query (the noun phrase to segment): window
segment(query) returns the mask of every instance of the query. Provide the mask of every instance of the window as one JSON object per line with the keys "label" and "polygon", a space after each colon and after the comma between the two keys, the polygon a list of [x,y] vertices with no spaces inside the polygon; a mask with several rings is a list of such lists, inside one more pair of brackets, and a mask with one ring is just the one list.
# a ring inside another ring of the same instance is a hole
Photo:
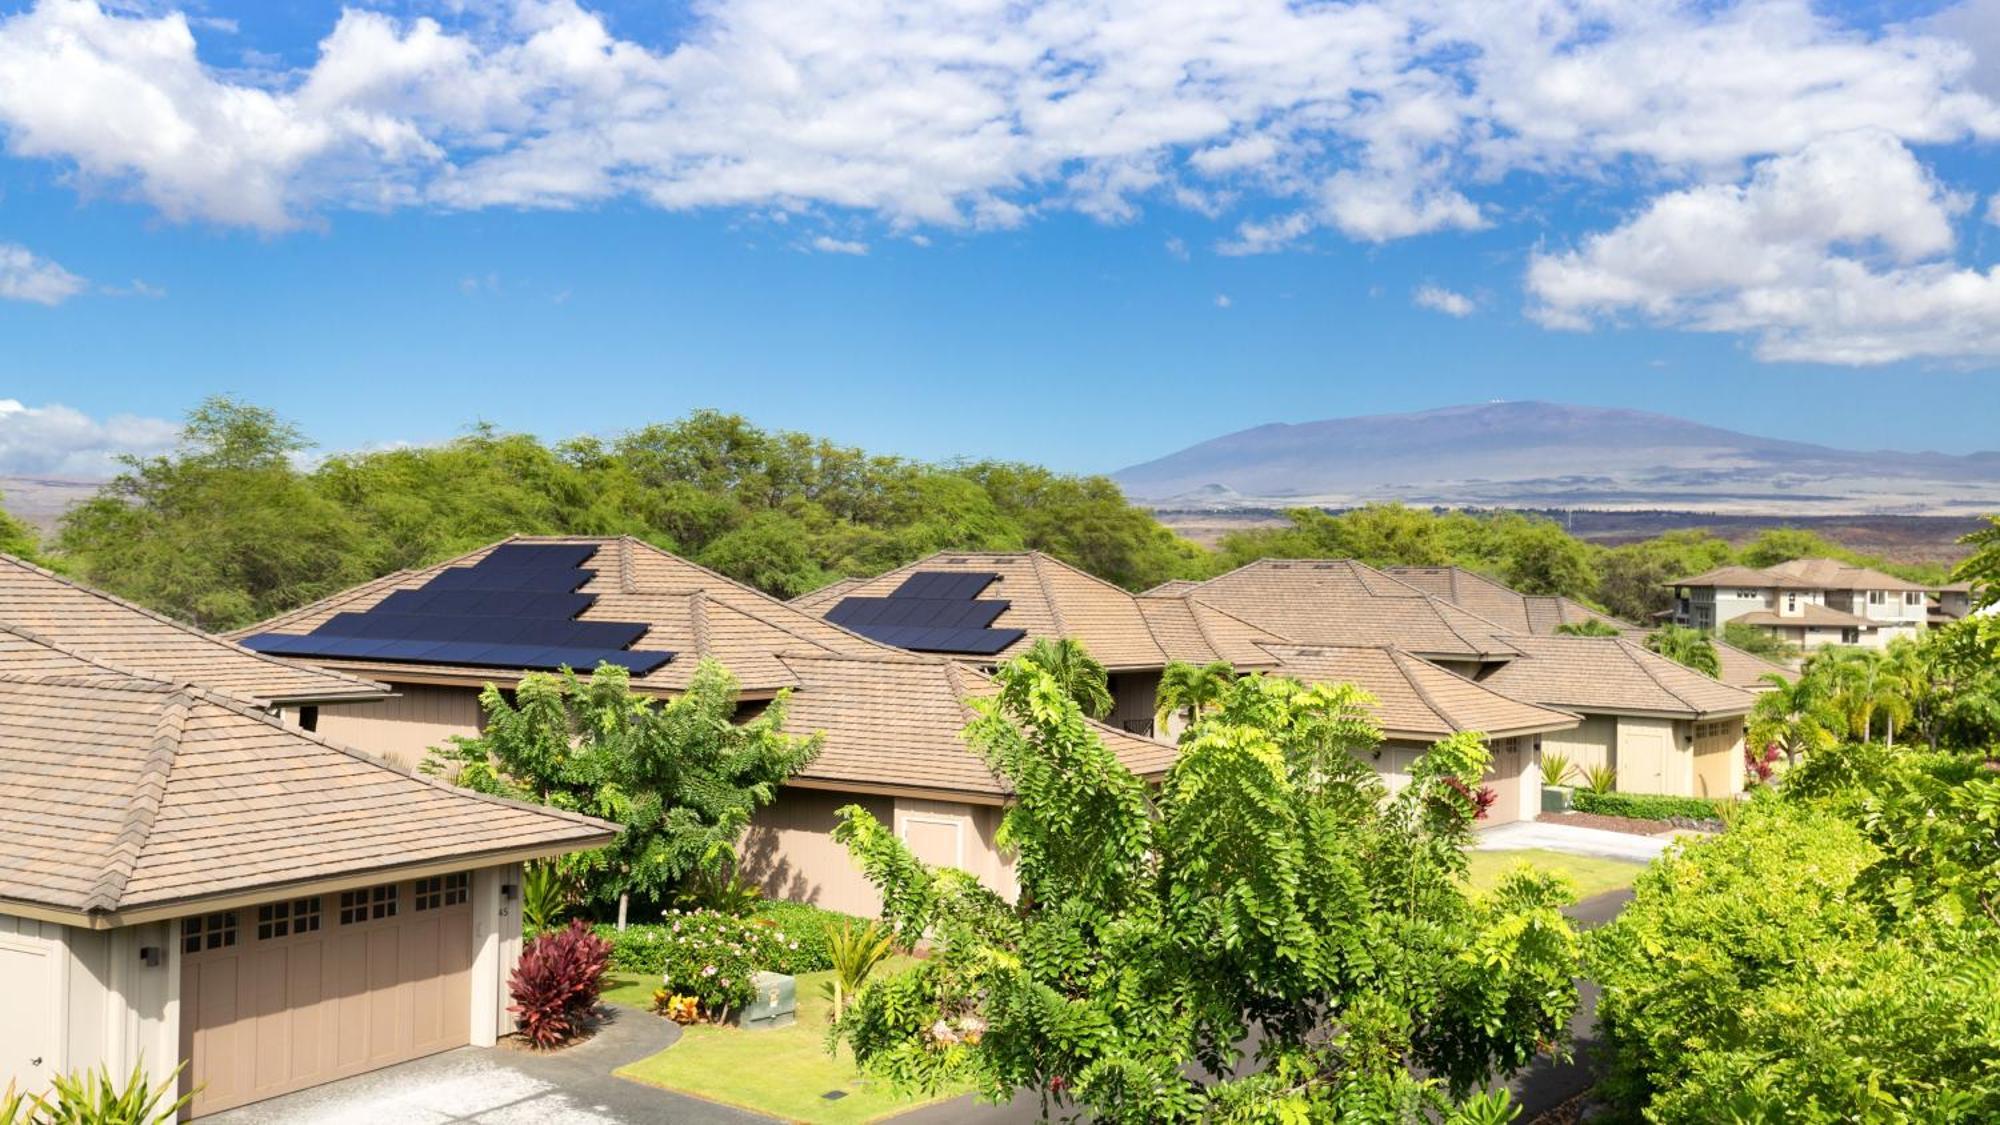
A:
{"label": "window", "polygon": [[1868,591],[1868,604],[1875,605],[1885,604],[1885,591],[1875,590]]}
{"label": "window", "polygon": [[187,918],[183,919],[181,929],[184,954],[235,946],[237,939],[237,914],[232,911]]}
{"label": "window", "polygon": [[1787,612],[1796,612],[1798,607],[1797,596],[1794,592],[1793,594],[1786,594],[1786,608]]}
{"label": "window", "polygon": [[422,911],[463,904],[468,900],[469,886],[469,873],[456,873],[416,880],[413,901],[415,910]]}
{"label": "window", "polygon": [[1910,606],[1915,606],[1922,603],[1922,594],[1918,592],[1906,592],[1904,595],[1904,604]]}
{"label": "window", "polygon": [[398,886],[390,884],[341,893],[339,922],[343,925],[394,917],[398,914]]}
{"label": "window", "polygon": [[259,907],[257,935],[260,940],[265,940],[318,931],[320,927],[321,899],[316,897],[266,904]]}

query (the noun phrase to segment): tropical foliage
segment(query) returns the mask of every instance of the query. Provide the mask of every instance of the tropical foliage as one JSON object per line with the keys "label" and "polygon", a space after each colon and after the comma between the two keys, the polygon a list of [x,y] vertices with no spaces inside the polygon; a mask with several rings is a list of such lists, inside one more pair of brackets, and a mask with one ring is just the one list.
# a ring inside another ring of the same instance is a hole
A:
{"label": "tropical foliage", "polygon": [[894,950],[894,935],[872,921],[860,926],[849,920],[836,927],[830,924],[826,927],[825,935],[831,959],[832,977],[823,983],[823,995],[829,1000],[831,1017],[836,1023],[879,966],[891,956]]}
{"label": "tropical foliage", "polygon": [[1713,678],[1720,678],[1720,660],[1712,635],[1707,630],[1675,625],[1667,625],[1649,634],[1645,643],[1650,650],[1693,670]]}
{"label": "tropical foliage", "polygon": [[579,919],[563,929],[534,936],[525,943],[519,962],[509,977],[510,1011],[515,1015],[520,1035],[537,1048],[549,1049],[563,1045],[586,1031],[592,1020],[611,953],[611,946]]}
{"label": "tropical foliage", "polygon": [[2000,858],[2000,773],[1983,751],[1889,751],[1879,745],[1844,745],[1817,751],[1786,777],[1779,792],[1761,791],[1721,838],[1668,855],[1640,878],[1635,900],[1616,921],[1591,935],[1589,962],[1603,990],[1597,1013],[1612,1072],[1606,1088],[1631,1118],[1663,1123],[1726,1121],[1888,1121],[1987,1122],[2000,1115]]}
{"label": "tropical foliage", "polygon": [[479,697],[487,719],[482,733],[433,750],[424,767],[477,791],[594,815],[624,827],[612,845],[559,861],[585,901],[605,902],[626,894],[657,900],[682,880],[733,867],[734,847],[754,811],[774,798],[779,784],[805,766],[818,751],[818,740],[783,734],[787,698],[782,695],[751,721],[737,723],[737,682],[720,664],[704,659],[685,692],[666,701],[634,693],[626,670],[605,664],[586,678],[571,672],[526,675],[509,696],[491,685]]}
{"label": "tropical foliage", "polygon": [[1170,662],[1163,670],[1156,692],[1157,719],[1163,729],[1169,716],[1179,715],[1189,729],[1195,724],[1202,713],[1220,702],[1234,676],[1234,668],[1226,662],[1216,661],[1201,666],[1182,662]]}
{"label": "tropical foliage", "polygon": [[1108,675],[1103,665],[1091,656],[1083,644],[1074,638],[1038,638],[1021,658],[1035,665],[1051,676],[1089,718],[1102,719],[1111,713],[1115,702],[1108,686]]}
{"label": "tropical foliage", "polygon": [[1913,738],[1934,749],[1945,745],[1966,748],[2000,745],[2000,618],[1977,616],[1926,631],[1918,641],[1900,637],[1883,649],[1828,646],[1809,655],[1793,683],[1770,675],[1773,690],[1761,694],[1751,715],[1749,734],[1753,746],[1777,747],[1789,762],[1847,740],[1881,739],[1885,744]]}
{"label": "tropical foliage", "polygon": [[1987,519],[1989,526],[1966,535],[1959,541],[1974,548],[1974,553],[1960,564],[1951,575],[1953,579],[1971,583],[1975,605],[1982,607],[1993,605],[2000,601],[2000,515],[1988,515]]}
{"label": "tropical foliage", "polygon": [[[884,893],[884,916],[904,942],[928,934],[935,953],[911,969],[867,987],[835,1029],[865,1068],[902,1086],[935,1090],[966,1079],[997,1099],[1025,1089],[1107,1121],[1242,1120],[1506,1120],[1505,1097],[1474,1095],[1488,1080],[1561,1047],[1575,999],[1578,937],[1558,909],[1569,897],[1559,878],[1520,871],[1487,896],[1470,897],[1462,885],[1478,787],[1489,753],[1475,734],[1441,741],[1411,767],[1409,784],[1392,796],[1363,758],[1379,739],[1360,691],[1259,676],[1233,682],[1182,739],[1180,759],[1155,797],[1094,736],[1073,699],[1039,667],[1013,662],[967,732],[969,741],[1019,793],[1002,829],[1018,855],[1019,901],[1009,904],[959,870],[929,868],[861,807],[845,808],[837,834]],[[1256,1066],[1238,1057],[1244,1042],[1255,1042]]]}
{"label": "tropical foliage", "polygon": [[175,1097],[184,1065],[176,1067],[167,1079],[155,1085],[145,1073],[143,1063],[138,1063],[122,1082],[114,1079],[107,1066],[90,1071],[55,1076],[48,1091],[38,1094],[19,1093],[11,1084],[0,1096],[0,1125],[166,1125],[177,1120],[182,1110],[194,1100],[194,1091]]}
{"label": "tropical foliage", "polygon": [[1587,637],[1614,637],[1622,635],[1622,631],[1613,624],[1598,618],[1587,618],[1580,621],[1564,623],[1556,627],[1555,632],[1559,635]]}
{"label": "tropical foliage", "polygon": [[660,925],[634,926],[621,931],[601,925],[596,932],[610,944],[612,968],[658,975],[664,988],[674,995],[694,997],[704,1015],[717,1020],[746,1005],[755,996],[754,973],[765,971],[793,974],[825,968],[801,939],[803,935],[766,920],[740,918],[711,911],[668,911]]}

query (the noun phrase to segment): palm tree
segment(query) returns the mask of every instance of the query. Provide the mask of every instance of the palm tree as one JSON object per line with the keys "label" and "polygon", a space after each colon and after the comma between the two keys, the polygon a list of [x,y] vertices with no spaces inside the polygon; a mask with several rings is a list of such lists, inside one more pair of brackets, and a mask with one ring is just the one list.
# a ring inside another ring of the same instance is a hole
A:
{"label": "palm tree", "polygon": [[1907,721],[1911,713],[1911,705],[1902,688],[1896,683],[1885,654],[1877,650],[1840,646],[1822,649],[1808,663],[1801,676],[1820,680],[1834,707],[1844,719],[1850,736],[1863,741],[1870,739],[1877,717],[1885,721],[1887,743],[1893,746],[1894,728],[1898,721]]}
{"label": "palm tree", "polygon": [[1163,726],[1167,717],[1176,712],[1184,713],[1189,728],[1197,722],[1201,712],[1217,705],[1234,675],[1234,668],[1227,662],[1217,661],[1199,666],[1182,662],[1170,662],[1162,672],[1156,699],[1158,718]]}
{"label": "palm tree", "polygon": [[1647,639],[1646,645],[1650,650],[1686,667],[1713,678],[1720,678],[1719,658],[1711,635],[1705,630],[1685,626],[1667,625],[1651,634]]}
{"label": "palm tree", "polygon": [[1839,730],[1844,720],[1824,696],[1821,681],[1801,675],[1794,681],[1776,673],[1769,673],[1761,678],[1772,687],[1758,696],[1749,717],[1749,739],[1753,747],[1776,745],[1785,755],[1788,767],[1795,766],[1802,755],[1833,748],[1839,743]]}
{"label": "palm tree", "polygon": [[1108,674],[1103,665],[1090,655],[1079,641],[1067,637],[1059,639],[1039,638],[1020,658],[1049,674],[1089,718],[1102,719],[1113,710],[1114,699],[1108,687]]}

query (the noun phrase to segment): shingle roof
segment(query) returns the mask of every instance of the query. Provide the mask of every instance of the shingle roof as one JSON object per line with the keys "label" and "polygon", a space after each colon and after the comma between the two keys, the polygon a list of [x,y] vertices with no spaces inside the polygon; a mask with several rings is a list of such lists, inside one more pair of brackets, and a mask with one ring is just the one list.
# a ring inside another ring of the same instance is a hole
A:
{"label": "shingle roof", "polygon": [[1577,726],[1578,716],[1519,701],[1389,646],[1275,646],[1266,646],[1281,662],[1278,674],[1318,683],[1352,683],[1377,698],[1376,717],[1388,737],[1432,741],[1463,731],[1477,731],[1494,738]]}
{"label": "shingle roof", "polygon": [[1814,603],[1801,604],[1796,614],[1782,614],[1769,610],[1760,610],[1739,615],[1729,620],[1747,625],[1763,627],[1786,626],[1808,626],[1836,628],[1878,629],[1881,623]]}
{"label": "shingle roof", "polygon": [[1172,661],[1205,662],[1238,653],[1260,660],[1255,642],[1272,638],[1265,632],[1213,611],[1199,615],[1199,629],[1188,619],[1195,611],[1154,603],[1040,552],[1021,552],[939,552],[870,579],[804,596],[792,604],[823,615],[846,596],[887,596],[912,575],[921,572],[991,572],[1000,576],[978,596],[1011,604],[991,622],[994,629],[1021,629],[1026,636],[998,653],[979,656],[980,663],[999,663],[1017,656],[1040,638],[1074,638],[1111,671],[1160,668]]}
{"label": "shingle roof", "polygon": [[1815,583],[1796,577],[1767,570],[1735,565],[1729,565],[1715,568],[1697,575],[1676,579],[1663,584],[1669,586],[1722,587],[1804,589],[1820,589]]}
{"label": "shingle roof", "polygon": [[174,681],[133,674],[6,629],[0,636],[0,804],[9,810],[8,832],[0,835],[0,898],[98,916],[440,862],[533,851],[549,853],[602,845],[615,835],[615,826],[583,816],[486,797],[423,777],[291,727],[235,697]]}
{"label": "shingle roof", "polygon": [[1754,702],[1753,694],[1690,670],[1623,637],[1516,637],[1522,656],[1481,677],[1480,684],[1515,698],[1584,713],[1653,714],[1698,718],[1746,713]]}
{"label": "shingle roof", "polygon": [[1716,639],[1714,644],[1718,657],[1721,682],[1753,692],[1772,690],[1772,685],[1763,678],[1767,675],[1775,674],[1789,681],[1796,679],[1796,672]]}
{"label": "shingle roof", "polygon": [[[712,656],[728,666],[746,693],[763,696],[798,683],[779,657],[788,653],[866,656],[896,652],[749,587],[633,538],[515,537],[504,542],[573,543],[597,545],[599,554],[584,565],[597,573],[580,591],[597,597],[579,619],[644,623],[648,630],[633,648],[674,651],[676,659],[632,681],[640,689],[676,691],[686,688],[702,656]],[[472,564],[494,548],[486,547],[422,570],[398,572],[240,631],[237,636],[260,632],[306,633],[337,612],[367,610],[395,590],[421,587],[443,568]],[[461,681],[468,684],[511,683],[519,676],[491,668],[319,659],[314,662],[369,670],[372,674]]]}
{"label": "shingle roof", "polygon": [[1560,596],[1523,594],[1489,577],[1456,566],[1396,566],[1384,568],[1384,573],[1515,632],[1550,635],[1561,625],[1595,620],[1630,633],[1641,633],[1643,629],[1595,610],[1575,600]]}
{"label": "shingle roof", "polygon": [[1200,584],[1198,580],[1186,579],[1170,579],[1142,592],[1142,596],[1179,595],[1187,592]]}
{"label": "shingle roof", "polygon": [[1838,590],[1875,590],[1913,592],[1927,591],[1932,588],[1870,568],[1854,565],[1830,558],[1793,559],[1764,569],[1768,572],[1804,580],[1819,588]]}
{"label": "shingle roof", "polygon": [[320,670],[260,654],[105,593],[93,590],[12,556],[0,555],[0,624],[21,628],[87,655],[136,671],[195,683],[266,704],[298,704],[379,699],[388,694],[387,687],[357,677]]}
{"label": "shingle roof", "polygon": [[[1012,791],[963,740],[962,730],[972,717],[969,700],[992,695],[998,686],[983,674],[947,659],[918,657],[888,660],[822,656],[786,656],[802,688],[790,698],[786,729],[797,733],[824,732],[826,738],[819,756],[797,776],[805,784],[907,788],[1004,797]],[[1092,722],[1097,734],[1128,768],[1146,777],[1166,772],[1177,754],[1172,745]]]}
{"label": "shingle roof", "polygon": [[1516,652],[1505,627],[1367,566],[1350,560],[1261,560],[1203,583],[1183,595],[1222,610],[1237,618],[1296,643],[1318,645],[1390,645],[1427,657],[1454,659],[1506,658]]}

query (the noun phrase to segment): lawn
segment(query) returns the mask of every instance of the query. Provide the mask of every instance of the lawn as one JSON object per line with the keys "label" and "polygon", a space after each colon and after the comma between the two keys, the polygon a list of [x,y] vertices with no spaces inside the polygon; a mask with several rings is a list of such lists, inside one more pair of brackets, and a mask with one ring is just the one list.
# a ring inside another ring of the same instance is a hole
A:
{"label": "lawn", "polygon": [[1476,892],[1486,892],[1497,886],[1503,876],[1519,863],[1526,863],[1539,870],[1558,872],[1568,877],[1576,887],[1579,900],[1611,890],[1630,886],[1638,874],[1646,868],[1644,864],[1630,861],[1577,855],[1541,849],[1523,849],[1502,851],[1471,851],[1468,857],[1470,866],[1469,885]]}
{"label": "lawn", "polygon": [[[820,985],[833,975],[824,971],[797,977],[798,1021],[788,1028],[750,1032],[731,1027],[688,1026],[679,1042],[665,1051],[617,1070],[618,1076],[796,1121],[840,1125],[873,1121],[929,1102],[896,1097],[883,1082],[861,1076],[844,1046],[835,1058],[825,1050],[825,1033],[830,1003],[819,995]],[[654,982],[649,978],[613,973],[603,997],[610,1002],[644,1008],[649,1004]],[[878,970],[878,974],[894,973],[912,962],[899,957]],[[836,1090],[847,1096],[829,1101],[823,1095]]]}

